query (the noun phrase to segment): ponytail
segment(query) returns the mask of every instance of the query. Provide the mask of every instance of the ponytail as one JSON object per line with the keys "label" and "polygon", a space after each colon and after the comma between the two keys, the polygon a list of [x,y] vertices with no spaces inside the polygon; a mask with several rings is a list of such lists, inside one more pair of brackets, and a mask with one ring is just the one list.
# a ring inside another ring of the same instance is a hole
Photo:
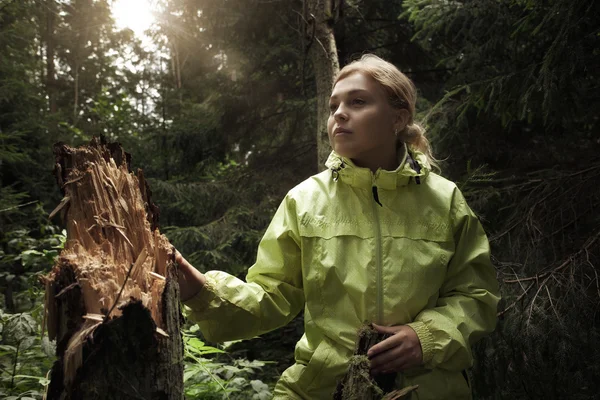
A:
{"label": "ponytail", "polygon": [[407,144],[409,147],[422,153],[426,156],[428,162],[432,168],[438,171],[440,170],[438,162],[433,155],[429,140],[425,136],[426,132],[425,128],[419,123],[413,122],[405,127],[403,131],[399,132],[399,139]]}

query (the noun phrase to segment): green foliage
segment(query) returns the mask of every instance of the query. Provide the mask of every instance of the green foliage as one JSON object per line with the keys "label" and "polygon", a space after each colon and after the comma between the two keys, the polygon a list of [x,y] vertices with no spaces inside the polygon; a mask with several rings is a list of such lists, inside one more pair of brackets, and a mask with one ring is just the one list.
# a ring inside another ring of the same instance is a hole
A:
{"label": "green foliage", "polygon": [[5,294],[0,304],[5,308],[13,311],[31,309],[37,301],[40,289],[39,278],[50,270],[59,252],[64,247],[66,231],[60,232],[56,226],[40,221],[35,231],[24,227],[7,232],[2,237],[0,243],[0,290]]}
{"label": "green foliage", "polygon": [[257,244],[277,205],[279,199],[260,193],[258,185],[249,187],[245,190],[240,190],[242,179],[235,177],[245,168],[229,163],[217,165],[214,177],[207,178],[207,182],[172,184],[161,181],[151,180],[156,194],[167,201],[171,226],[167,226],[163,230],[175,246],[188,255],[189,260],[200,270],[223,269],[238,275],[254,262]]}
{"label": "green foliage", "polygon": [[[38,280],[40,274],[47,271],[53,263],[58,251],[64,243],[64,234],[53,233],[55,227],[50,226],[44,237],[37,239],[32,238],[26,230],[11,231],[7,236],[6,251],[1,259],[0,287],[5,294],[4,303],[14,309],[27,309],[31,311],[12,313],[0,306],[0,395],[7,399],[41,399],[48,382],[46,375],[52,365],[55,351],[55,344],[42,335],[43,306],[41,304],[42,293]],[[21,264],[22,268],[6,268],[13,263]],[[8,293],[15,294],[9,299]]]}
{"label": "green foliage", "polygon": [[46,387],[49,382],[46,375],[52,365],[55,350],[54,345],[47,337],[41,339],[41,323],[42,311],[39,306],[34,311],[26,313],[9,314],[0,309],[0,396],[5,399],[20,399],[24,400],[41,399]]}
{"label": "green foliage", "polygon": [[598,26],[594,17],[598,12],[598,3],[588,0],[568,1],[564,0],[542,1],[491,0],[467,2],[452,2],[433,0],[410,0],[403,3],[406,10],[404,14],[416,27],[415,40],[437,57],[439,66],[447,70],[443,80],[443,95],[429,115],[429,119],[437,149],[465,163],[469,155],[475,155],[477,164],[486,163],[493,168],[505,168],[507,152],[496,152],[498,148],[511,149],[514,166],[523,160],[533,148],[545,155],[544,160],[547,164],[570,160],[569,155],[585,146],[597,129],[597,120],[589,117],[599,111],[598,97],[593,95],[596,85],[593,78],[588,72],[600,65],[599,53],[589,50],[596,47]]}
{"label": "green foliage", "polygon": [[[14,208],[7,211],[3,210],[8,216],[4,215],[2,229],[0,233],[0,291],[3,295],[0,301],[0,397],[7,399],[41,399],[48,382],[46,375],[52,365],[55,354],[55,344],[42,335],[43,306],[42,301],[43,295],[39,276],[48,272],[54,263],[59,251],[64,247],[66,233],[48,222],[41,206],[32,209]],[[20,201],[20,196],[14,196],[10,201]]]}
{"label": "green foliage", "polygon": [[260,380],[251,378],[259,372],[266,362],[256,360],[250,361],[243,359],[221,359],[204,357],[213,354],[226,354],[223,350],[208,346],[196,336],[199,332],[197,325],[192,325],[189,330],[184,331],[185,357],[185,364],[184,379],[186,396],[197,399],[247,399],[264,400],[272,398],[269,386]]}

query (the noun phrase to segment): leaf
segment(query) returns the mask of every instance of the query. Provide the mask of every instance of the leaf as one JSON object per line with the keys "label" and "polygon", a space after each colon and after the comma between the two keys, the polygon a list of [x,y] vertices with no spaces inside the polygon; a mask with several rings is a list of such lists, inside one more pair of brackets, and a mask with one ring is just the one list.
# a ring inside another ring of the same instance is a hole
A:
{"label": "leaf", "polygon": [[246,386],[247,382],[247,380],[243,377],[242,377],[239,376],[234,378],[229,381],[229,386],[241,387]]}
{"label": "leaf", "polygon": [[0,345],[0,350],[2,350],[6,352],[7,353],[12,353],[16,352],[16,348],[15,346],[7,345]]}
{"label": "leaf", "polygon": [[29,349],[34,345],[36,338],[36,336],[27,336],[20,342],[20,346],[19,347],[20,351],[24,351]]}
{"label": "leaf", "polygon": [[203,341],[202,341],[197,338],[192,338],[187,340],[186,341],[186,345],[190,348],[197,350],[199,350],[203,349],[205,345]]}
{"label": "leaf", "polygon": [[4,329],[4,339],[8,338],[15,342],[19,342],[23,340],[27,337],[37,334],[37,323],[31,315],[27,313],[13,314],[6,322]]}
{"label": "leaf", "polygon": [[255,400],[268,400],[272,398],[270,391],[264,391],[257,393],[253,394],[252,399]]}
{"label": "leaf", "polygon": [[199,365],[195,365],[191,366],[188,366],[185,371],[184,374],[184,380],[183,378],[184,383],[189,379],[194,376],[198,374],[198,373],[203,371],[201,369]]}
{"label": "leaf", "polygon": [[224,353],[224,351],[210,346],[206,346],[204,342],[203,342],[197,338],[186,339],[186,350],[190,352],[198,355],[202,355],[218,353]]}
{"label": "leaf", "polygon": [[268,385],[263,382],[259,380],[251,380],[250,383],[252,387],[255,391],[261,393],[259,392],[269,391],[269,389]]}
{"label": "leaf", "polygon": [[23,267],[27,268],[33,266],[40,258],[44,258],[44,254],[42,252],[35,250],[26,250],[21,253],[21,260]]}

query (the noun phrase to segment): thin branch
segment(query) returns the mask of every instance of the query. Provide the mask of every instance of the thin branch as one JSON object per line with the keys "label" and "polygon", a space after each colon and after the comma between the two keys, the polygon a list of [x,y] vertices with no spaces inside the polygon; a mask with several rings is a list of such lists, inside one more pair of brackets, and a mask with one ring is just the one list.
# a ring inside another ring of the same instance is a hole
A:
{"label": "thin branch", "polygon": [[528,326],[532,316],[535,303],[535,301],[537,298],[540,292],[545,286],[546,282],[549,280],[552,275],[550,275],[542,282],[535,294],[533,298],[529,307],[529,313],[527,321]]}
{"label": "thin branch", "polygon": [[[555,189],[532,205],[529,209],[529,212],[527,213],[527,217],[531,217],[531,215],[534,209],[548,198],[557,191],[562,188],[561,186],[557,186]],[[522,223],[526,218],[525,215],[524,217],[515,222],[513,225],[506,230],[500,234],[494,236],[494,237],[490,238],[490,241],[494,241],[499,239],[508,233],[513,229]]]}
{"label": "thin branch", "polygon": [[552,298],[549,290],[547,284],[545,287],[548,297],[551,307],[553,310],[556,316],[558,321],[562,320],[561,319],[552,301]]}
{"label": "thin branch", "polygon": [[14,388],[15,386],[14,381],[16,373],[16,370],[18,362],[19,352],[21,342],[20,340],[17,344],[16,349],[13,366],[13,372],[12,372],[10,388]]}
{"label": "thin branch", "polygon": [[501,317],[516,305],[528,292],[535,283],[536,282],[532,282],[516,300],[509,306],[502,311],[497,313],[497,317]]}
{"label": "thin branch", "polygon": [[34,204],[39,202],[39,200],[36,200],[15,206],[0,210],[0,212],[5,212],[10,211],[15,209],[24,207],[29,205]]}
{"label": "thin branch", "polygon": [[560,271],[564,269],[568,266],[576,259],[585,253],[587,254],[588,249],[600,238],[600,231],[593,236],[588,239],[588,240],[580,250],[574,254],[570,256],[559,265],[551,270],[541,274],[537,274],[534,276],[523,278],[504,280],[504,283],[519,283],[529,281],[538,281],[541,279],[546,279],[546,277]]}

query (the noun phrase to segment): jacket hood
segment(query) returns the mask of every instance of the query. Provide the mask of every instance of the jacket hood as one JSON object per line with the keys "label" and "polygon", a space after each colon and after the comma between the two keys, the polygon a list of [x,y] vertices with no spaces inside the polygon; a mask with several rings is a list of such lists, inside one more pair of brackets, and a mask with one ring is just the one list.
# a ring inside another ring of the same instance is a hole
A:
{"label": "jacket hood", "polygon": [[349,158],[341,156],[334,151],[331,152],[325,164],[328,169],[332,171],[332,177],[335,181],[340,180],[352,186],[365,188],[376,186],[382,189],[392,190],[398,187],[408,185],[412,180],[418,184],[428,176],[431,171],[431,167],[425,155],[417,150],[411,149],[404,143],[400,143],[398,150],[399,165],[396,170],[391,171],[379,169],[373,174],[370,169],[356,166]]}

